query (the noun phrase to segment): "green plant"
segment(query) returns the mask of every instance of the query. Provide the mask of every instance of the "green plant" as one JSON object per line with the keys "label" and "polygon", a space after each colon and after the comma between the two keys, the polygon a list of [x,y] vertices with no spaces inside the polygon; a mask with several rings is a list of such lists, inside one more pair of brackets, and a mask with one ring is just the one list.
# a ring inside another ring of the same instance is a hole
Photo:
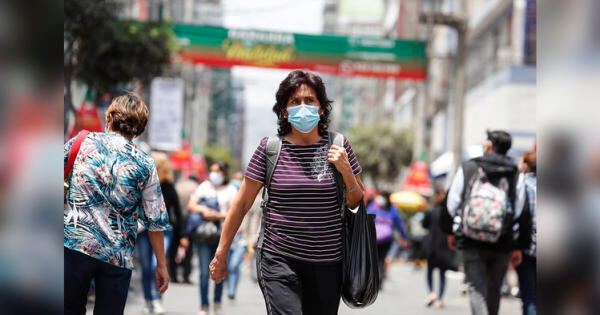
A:
{"label": "green plant", "polygon": [[153,77],[162,75],[164,66],[169,63],[172,52],[176,49],[176,41],[169,25],[161,21],[142,23],[134,21],[123,21],[118,18],[117,13],[122,7],[116,0],[64,0],[64,75],[66,108],[72,111],[71,83],[74,78],[80,80],[99,93],[114,93],[116,88],[138,80],[144,85],[148,84]]}
{"label": "green plant", "polygon": [[380,124],[366,125],[354,127],[351,131],[350,138],[353,149],[358,158],[363,170],[363,174],[371,180],[377,186],[381,181],[392,182],[398,177],[403,167],[410,164],[412,157],[412,145],[413,139],[412,132],[408,129],[398,129],[393,127],[391,123],[384,123]]}

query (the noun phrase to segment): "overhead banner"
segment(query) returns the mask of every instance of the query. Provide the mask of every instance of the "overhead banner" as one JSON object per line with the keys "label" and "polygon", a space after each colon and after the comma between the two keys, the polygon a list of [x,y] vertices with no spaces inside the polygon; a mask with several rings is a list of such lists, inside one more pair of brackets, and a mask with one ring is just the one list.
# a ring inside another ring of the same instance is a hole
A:
{"label": "overhead banner", "polygon": [[169,151],[177,151],[181,149],[183,117],[184,84],[182,79],[160,78],[154,78],[151,83],[149,140],[150,146],[154,149]]}
{"label": "overhead banner", "polygon": [[185,61],[216,67],[228,68],[236,65],[272,68],[295,69],[307,69],[324,73],[352,76],[370,76],[401,79],[424,80],[426,75],[426,45],[424,41],[413,41],[368,37],[350,37],[300,34],[264,31],[228,29],[219,27],[176,24],[173,30],[178,39],[181,49],[179,56]]}

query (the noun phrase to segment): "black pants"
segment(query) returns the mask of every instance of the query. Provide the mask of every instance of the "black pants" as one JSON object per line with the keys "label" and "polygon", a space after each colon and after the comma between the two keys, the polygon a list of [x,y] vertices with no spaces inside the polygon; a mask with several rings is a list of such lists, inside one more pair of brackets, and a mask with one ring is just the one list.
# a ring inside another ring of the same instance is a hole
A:
{"label": "black pants", "polygon": [[96,296],[94,310],[94,315],[114,315],[123,314],[127,298],[127,295],[131,277],[131,270],[118,267],[101,261],[79,252],[64,248],[64,315],[85,315],[86,311],[87,295],[92,279],[95,279],[95,292]]}
{"label": "black pants", "polygon": [[193,239],[189,238],[189,244],[190,244],[186,250],[186,255],[181,264],[183,267],[183,280],[186,281],[190,281],[190,276],[192,272],[192,264],[193,250],[195,246]]}
{"label": "black pants", "polygon": [[469,288],[469,295],[472,315],[497,315],[499,308],[501,297],[501,286],[508,267],[510,256],[510,252],[502,252],[488,249],[474,248],[464,248],[463,255],[465,274]]}
{"label": "black pants", "polygon": [[180,241],[183,236],[179,234],[174,232],[171,242],[168,253],[167,252],[169,274],[172,281],[176,282],[180,282],[179,274],[180,274],[179,270],[183,267],[183,281],[190,281],[190,277],[192,270],[192,260],[194,244],[192,238],[188,238],[189,244],[186,250],[186,254],[184,258],[181,263],[175,262],[176,258]]}
{"label": "black pants", "polygon": [[378,260],[379,274],[379,278],[380,290],[385,276],[384,267],[385,259],[393,241],[391,240],[389,241],[384,242],[380,243],[377,243]]}
{"label": "black pants", "polygon": [[169,249],[166,254],[168,263],[168,269],[169,275],[172,281],[178,282],[177,263],[175,262],[179,244],[181,238],[180,234],[174,231],[171,238],[170,242]]}
{"label": "black pants", "polygon": [[258,276],[259,283],[264,297],[268,315],[334,315],[338,313],[339,304],[341,296],[341,262],[333,265],[317,265],[304,262],[267,251],[259,250],[257,254]]}

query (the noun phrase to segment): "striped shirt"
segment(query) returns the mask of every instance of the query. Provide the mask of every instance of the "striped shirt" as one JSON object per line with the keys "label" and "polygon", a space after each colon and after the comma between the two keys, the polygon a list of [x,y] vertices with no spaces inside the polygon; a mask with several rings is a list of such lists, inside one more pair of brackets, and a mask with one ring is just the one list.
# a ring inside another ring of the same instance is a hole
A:
{"label": "striped shirt", "polygon": [[[337,192],[332,172],[327,161],[328,143],[328,136],[324,136],[319,142],[309,145],[295,145],[284,139],[280,155],[272,177],[270,192],[270,201],[265,212],[265,224],[263,249],[307,262],[320,263],[331,263],[341,260],[341,220],[337,197]],[[252,156],[246,171],[246,177],[264,184],[266,172],[266,162],[265,151],[268,138],[263,138]],[[344,137],[344,145],[354,174],[358,175],[362,170],[348,140]]]}

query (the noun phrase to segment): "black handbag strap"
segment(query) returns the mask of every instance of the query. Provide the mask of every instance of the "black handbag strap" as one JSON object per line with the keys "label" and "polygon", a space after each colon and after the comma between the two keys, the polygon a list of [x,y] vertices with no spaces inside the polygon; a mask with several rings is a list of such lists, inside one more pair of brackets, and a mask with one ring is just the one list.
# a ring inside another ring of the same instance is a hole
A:
{"label": "black handbag strap", "polygon": [[[329,163],[329,167],[330,167],[333,175],[337,190],[338,203],[340,206],[342,219],[346,218],[345,217],[345,212],[346,204],[345,199],[346,199],[343,180],[340,173],[337,170],[333,164]],[[333,145],[340,146],[338,147],[343,147],[344,138],[342,134],[332,131],[328,131],[328,150]]]}
{"label": "black handbag strap", "polygon": [[[341,252],[342,260],[342,281],[340,282],[341,290],[343,292],[343,287],[346,280],[346,254],[348,242],[347,237],[346,206],[346,199],[344,186],[342,177],[333,164],[329,163],[333,176],[336,185],[337,191],[338,203],[340,207],[340,212],[342,224],[341,234],[342,244]],[[332,145],[343,147],[343,141],[344,139],[342,134],[336,132],[328,131],[328,149],[330,149]]]}

